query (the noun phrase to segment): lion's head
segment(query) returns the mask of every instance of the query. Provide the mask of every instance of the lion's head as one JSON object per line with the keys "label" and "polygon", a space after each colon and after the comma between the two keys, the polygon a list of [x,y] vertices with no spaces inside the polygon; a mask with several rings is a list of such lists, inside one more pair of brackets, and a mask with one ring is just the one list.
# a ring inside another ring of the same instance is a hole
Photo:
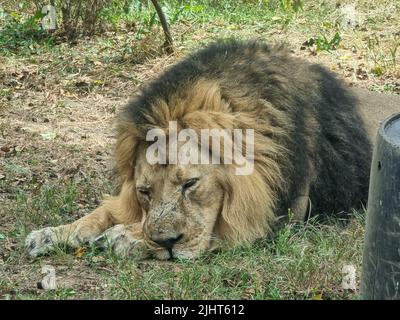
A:
{"label": "lion's head", "polygon": [[[123,184],[130,184],[132,189],[129,193],[130,209],[135,215],[135,220],[142,222],[145,242],[158,259],[167,259],[171,257],[193,258],[203,251],[217,246],[221,240],[229,243],[250,242],[267,234],[275,218],[273,211],[276,198],[276,185],[282,185],[279,167],[274,160],[281,150],[266,133],[266,124],[256,119],[251,112],[233,113],[232,108],[245,108],[246,102],[241,98],[237,100],[232,97],[229,103],[223,99],[218,82],[200,79],[184,88],[184,95],[176,94],[170,97],[168,103],[161,99],[153,100],[147,110],[143,112],[140,118],[130,112],[123,113],[118,122],[118,139],[116,151],[117,163]],[[235,164],[150,164],[145,154],[149,144],[146,140],[147,133],[154,128],[164,131],[168,137],[168,121],[178,121],[180,129],[190,128],[196,131],[206,128],[241,129],[250,128],[254,129],[254,172],[249,175],[235,175]]]}

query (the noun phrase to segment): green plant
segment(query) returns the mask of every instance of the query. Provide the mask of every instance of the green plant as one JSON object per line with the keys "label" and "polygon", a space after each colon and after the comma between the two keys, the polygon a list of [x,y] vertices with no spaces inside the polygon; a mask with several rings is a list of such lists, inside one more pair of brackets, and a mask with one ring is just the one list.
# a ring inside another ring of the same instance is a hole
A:
{"label": "green plant", "polygon": [[281,5],[282,9],[286,12],[292,12],[292,11],[296,13],[303,9],[303,0],[280,0]]}
{"label": "green plant", "polygon": [[323,51],[327,51],[329,52],[332,50],[336,50],[341,40],[341,38],[338,32],[336,32],[332,39],[328,41],[328,39],[325,35],[317,37],[313,37],[308,40],[303,44],[307,46],[311,47],[315,46],[317,52]]}
{"label": "green plant", "polygon": [[1,26],[0,24],[0,54],[20,53],[20,52],[29,54],[36,52],[36,44],[47,45],[53,45],[54,41],[45,31],[40,28],[40,21],[45,15],[39,11],[36,11],[33,16],[27,17],[16,11],[13,11],[7,14],[3,13],[5,17]]}

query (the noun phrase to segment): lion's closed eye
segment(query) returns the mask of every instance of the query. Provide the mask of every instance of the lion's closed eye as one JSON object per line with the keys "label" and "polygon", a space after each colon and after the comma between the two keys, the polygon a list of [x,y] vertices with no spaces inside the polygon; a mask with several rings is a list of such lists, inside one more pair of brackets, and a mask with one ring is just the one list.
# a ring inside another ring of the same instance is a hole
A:
{"label": "lion's closed eye", "polygon": [[199,180],[199,178],[193,178],[186,180],[182,185],[182,193],[185,194],[185,192],[186,192],[197,184]]}
{"label": "lion's closed eye", "polygon": [[151,195],[151,191],[150,188],[146,187],[138,187],[137,190],[140,195],[147,199],[150,199]]}

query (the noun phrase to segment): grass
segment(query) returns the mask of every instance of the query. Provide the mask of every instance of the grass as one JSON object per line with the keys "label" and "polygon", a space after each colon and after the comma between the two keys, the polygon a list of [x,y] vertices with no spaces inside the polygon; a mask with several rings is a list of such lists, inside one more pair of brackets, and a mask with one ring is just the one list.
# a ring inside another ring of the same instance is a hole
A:
{"label": "grass", "polygon": [[[323,225],[312,219],[307,225],[292,223],[287,224],[270,239],[259,241],[254,245],[223,250],[205,254],[194,262],[186,261],[166,262],[148,261],[137,262],[115,257],[112,252],[99,252],[94,248],[86,248],[80,252],[57,250],[53,256],[41,258],[33,261],[26,261],[26,257],[22,257],[22,261],[28,264],[32,274],[40,280],[40,266],[49,262],[56,267],[57,276],[63,279],[64,270],[71,270],[73,277],[78,276],[72,272],[75,265],[79,265],[85,272],[90,269],[96,273],[96,283],[103,286],[103,290],[85,285],[83,290],[65,287],[52,291],[39,290],[34,288],[35,281],[29,284],[22,282],[29,280],[7,276],[0,282],[0,290],[4,299],[30,299],[34,298],[49,299],[84,298],[141,299],[330,299],[357,298],[357,292],[340,289],[341,270],[344,265],[350,264],[355,266],[359,274],[363,237],[364,219],[362,214],[355,213],[349,223],[333,220]],[[64,209],[79,201],[77,186],[67,184],[51,190],[43,186],[38,195],[27,201],[17,200],[14,204],[16,212],[22,212],[28,215],[12,216],[16,223],[15,228],[4,234],[5,238],[0,240],[14,239],[17,247],[3,255],[3,264],[9,267],[21,262],[21,253],[23,241],[27,232],[23,227],[27,225],[47,225],[69,220],[65,215]],[[15,289],[15,281],[23,288],[22,292]],[[88,273],[89,278],[94,276]]]}
{"label": "grass", "polygon": [[[296,225],[288,225],[282,230],[270,241],[262,241],[250,247],[230,249],[217,253],[205,255],[195,263],[179,262],[168,268],[162,265],[158,265],[147,270],[138,270],[134,267],[128,268],[125,272],[121,272],[112,284],[110,293],[112,298],[135,299],[139,298],[154,299],[306,299],[312,299],[320,295],[325,299],[332,299],[353,296],[353,293],[340,292],[341,272],[340,263],[353,262],[358,268],[359,262],[353,256],[348,255],[346,241],[355,241],[357,246],[362,245],[361,241],[354,239],[352,233],[360,226],[356,223],[344,230],[337,226],[310,226],[306,228]],[[337,265],[328,274],[325,270],[328,265]]]}
{"label": "grass", "polygon": [[[157,299],[359,299],[359,292],[341,289],[343,265],[354,265],[357,271],[356,278],[359,284],[364,230],[364,215],[356,212],[348,223],[336,220],[321,224],[314,220],[306,225],[288,224],[270,239],[261,240],[254,245],[205,254],[194,262],[181,261],[169,262],[148,261],[136,262],[118,258],[109,252],[99,252],[94,248],[67,251],[59,250],[53,255],[30,260],[23,251],[24,238],[30,230],[72,221],[94,209],[105,195],[112,192],[112,172],[113,122],[115,115],[138,88],[189,52],[215,39],[223,37],[255,38],[275,42],[287,42],[294,55],[313,62],[321,63],[334,71],[349,84],[389,93],[400,93],[400,64],[399,37],[396,23],[400,17],[400,4],[393,0],[374,1],[370,0],[354,1],[360,20],[353,29],[342,26],[340,9],[333,0],[317,1],[301,1],[303,8],[294,8],[291,1],[234,1],[192,0],[188,1],[161,1],[170,23],[175,45],[175,54],[168,56],[162,52],[163,35],[153,9],[146,1],[132,1],[130,9],[123,7],[119,1],[114,1],[117,5],[102,12],[105,28],[102,33],[90,38],[78,38],[70,42],[42,33],[32,21],[33,11],[8,4],[7,12],[17,12],[17,19],[0,22],[0,299]],[[52,291],[38,289],[36,283],[42,279],[41,269],[46,263],[55,267],[59,289]],[[311,39],[315,40],[313,44],[304,44]],[[341,6],[354,2],[345,0]]]}

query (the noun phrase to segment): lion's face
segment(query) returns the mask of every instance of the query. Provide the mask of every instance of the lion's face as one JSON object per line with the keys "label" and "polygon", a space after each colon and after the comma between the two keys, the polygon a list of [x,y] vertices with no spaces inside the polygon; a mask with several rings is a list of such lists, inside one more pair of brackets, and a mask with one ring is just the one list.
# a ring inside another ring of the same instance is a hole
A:
{"label": "lion's face", "polygon": [[143,231],[146,244],[158,259],[181,258],[193,258],[201,252],[209,248],[213,239],[213,232],[222,207],[223,197],[223,190],[217,180],[215,166],[199,165],[149,165],[142,153],[137,159],[135,172],[136,188],[137,197],[143,213]]}

